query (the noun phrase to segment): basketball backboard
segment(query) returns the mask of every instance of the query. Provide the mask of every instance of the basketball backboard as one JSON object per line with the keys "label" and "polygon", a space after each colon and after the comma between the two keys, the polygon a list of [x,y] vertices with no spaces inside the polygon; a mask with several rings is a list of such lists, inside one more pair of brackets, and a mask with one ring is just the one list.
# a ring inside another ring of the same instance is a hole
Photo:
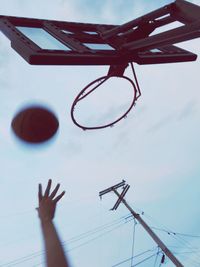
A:
{"label": "basketball backboard", "polygon": [[[191,3],[181,0],[177,0],[172,3],[127,23],[120,25],[111,25],[69,22],[27,18],[6,16],[0,16],[0,30],[10,39],[12,48],[16,50],[29,64],[38,65],[125,65],[129,62],[135,62],[139,64],[153,64],[192,61],[196,60],[197,55],[173,45],[173,44],[200,37],[200,7]],[[161,30],[168,25],[174,26],[165,31]],[[160,28],[161,33],[154,33]],[[176,22],[182,25],[177,27]]]}
{"label": "basketball backboard", "polygon": [[[193,61],[197,60],[197,55],[189,51],[182,49],[174,44],[200,37],[200,7],[184,0],[176,0],[176,1],[138,18],[121,25],[115,25],[84,23],[70,22],[40,19],[6,16],[0,16],[0,30],[10,39],[12,48],[26,60],[29,64],[36,65],[108,65],[109,69],[107,75],[93,81],[80,92],[73,102],[71,109],[71,116],[74,123],[79,127],[83,129],[98,129],[112,126],[125,117],[135,104],[141,93],[135,72],[133,67],[133,63],[137,63],[142,65],[151,64],[171,63]],[[112,122],[96,126],[85,127],[77,122],[74,116],[74,110],[76,105],[87,96],[98,88],[102,84],[114,76],[120,77],[131,83],[133,90],[133,97],[130,106],[126,112]],[[128,77],[124,76],[124,71],[129,64],[131,66],[136,85]]]}

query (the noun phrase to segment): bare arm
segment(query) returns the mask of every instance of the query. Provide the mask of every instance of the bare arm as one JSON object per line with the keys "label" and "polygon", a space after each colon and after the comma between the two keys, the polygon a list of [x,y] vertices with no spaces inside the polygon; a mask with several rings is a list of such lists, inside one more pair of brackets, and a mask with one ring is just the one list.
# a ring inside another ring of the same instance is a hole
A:
{"label": "bare arm", "polygon": [[44,240],[46,255],[46,257],[47,267],[69,267],[69,263],[68,263],[60,240],[53,222],[54,214],[55,216],[56,205],[57,203],[62,197],[65,193],[64,191],[59,195],[56,198],[56,195],[60,186],[59,183],[54,189],[50,195],[51,184],[51,180],[49,180],[44,195],[42,195],[42,187],[40,183],[39,186],[39,190],[38,194],[39,202],[38,212],[41,223],[41,227]]}

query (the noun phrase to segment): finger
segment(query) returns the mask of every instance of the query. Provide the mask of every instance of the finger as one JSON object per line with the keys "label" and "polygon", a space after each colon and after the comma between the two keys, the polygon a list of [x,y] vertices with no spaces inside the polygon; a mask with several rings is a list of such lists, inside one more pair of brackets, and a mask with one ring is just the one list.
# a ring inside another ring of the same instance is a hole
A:
{"label": "finger", "polygon": [[58,190],[60,186],[60,184],[57,184],[57,185],[53,191],[50,196],[51,199],[53,199],[58,191]]}
{"label": "finger", "polygon": [[45,191],[44,197],[48,197],[49,195],[49,194],[51,187],[52,180],[50,179],[49,179],[47,187]]}
{"label": "finger", "polygon": [[42,186],[43,185],[39,184],[38,191],[38,198],[40,202],[42,199]]}
{"label": "finger", "polygon": [[60,195],[58,195],[54,200],[53,199],[54,203],[56,203],[64,196],[65,192],[64,190]]}

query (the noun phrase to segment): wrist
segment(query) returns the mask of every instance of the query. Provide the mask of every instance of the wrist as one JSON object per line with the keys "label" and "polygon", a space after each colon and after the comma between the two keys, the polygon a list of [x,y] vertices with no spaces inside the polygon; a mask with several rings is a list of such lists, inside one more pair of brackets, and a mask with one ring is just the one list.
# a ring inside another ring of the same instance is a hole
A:
{"label": "wrist", "polygon": [[42,226],[52,225],[51,224],[53,223],[52,220],[53,219],[47,218],[40,218],[40,222]]}

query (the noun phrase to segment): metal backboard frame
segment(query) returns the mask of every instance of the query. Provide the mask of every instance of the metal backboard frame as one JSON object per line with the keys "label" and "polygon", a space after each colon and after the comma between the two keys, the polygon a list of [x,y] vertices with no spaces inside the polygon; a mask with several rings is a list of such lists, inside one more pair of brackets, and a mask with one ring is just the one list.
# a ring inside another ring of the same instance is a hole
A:
{"label": "metal backboard frame", "polygon": [[[198,55],[175,46],[174,44],[200,37],[200,7],[183,0],[175,0],[177,1],[163,7],[122,25],[112,25],[81,23],[36,19],[6,16],[0,16],[0,30],[10,39],[12,48],[24,58],[29,64],[38,65],[119,65],[124,66],[129,62],[135,62],[139,64],[153,64],[192,61],[196,60]],[[43,30],[59,42],[67,48],[65,49],[45,49],[40,46],[20,30],[20,27]],[[183,25],[157,34],[153,31],[174,22],[179,22]]]}

